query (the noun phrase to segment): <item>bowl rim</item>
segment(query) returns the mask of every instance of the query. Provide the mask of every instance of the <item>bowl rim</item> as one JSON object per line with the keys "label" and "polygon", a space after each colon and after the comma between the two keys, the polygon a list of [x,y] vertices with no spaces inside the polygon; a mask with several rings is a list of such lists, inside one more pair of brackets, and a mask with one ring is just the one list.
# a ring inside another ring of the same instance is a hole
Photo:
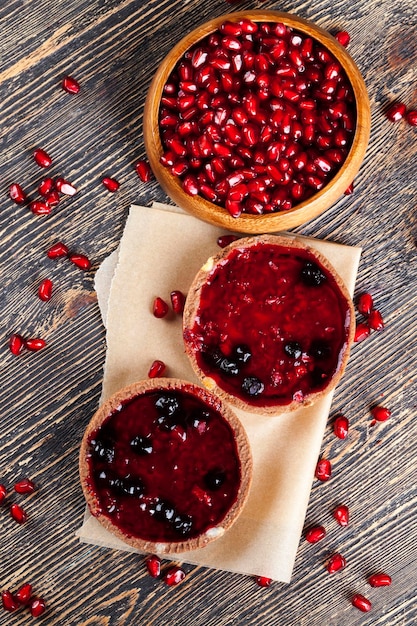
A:
{"label": "bowl rim", "polygon": [[[358,172],[364,158],[370,135],[371,118],[369,97],[364,80],[354,60],[344,47],[327,31],[309,20],[290,13],[271,10],[248,10],[228,13],[208,20],[185,35],[168,53],[158,67],[148,91],[145,103],[143,119],[143,127],[145,147],[152,169],[158,181],[169,196],[181,207],[207,222],[240,232],[254,233],[272,232],[300,225],[321,214],[340,198],[351,183]],[[241,214],[238,218],[233,218],[224,207],[213,204],[200,195],[190,197],[183,190],[179,179],[158,162],[163,151],[159,128],[159,105],[165,82],[186,50],[217,29],[224,21],[237,21],[241,19],[248,19],[258,22],[280,22],[311,37],[322,44],[337,58],[346,74],[354,94],[356,107],[356,126],[351,146],[345,160],[333,177],[323,188],[288,210],[260,215]]]}

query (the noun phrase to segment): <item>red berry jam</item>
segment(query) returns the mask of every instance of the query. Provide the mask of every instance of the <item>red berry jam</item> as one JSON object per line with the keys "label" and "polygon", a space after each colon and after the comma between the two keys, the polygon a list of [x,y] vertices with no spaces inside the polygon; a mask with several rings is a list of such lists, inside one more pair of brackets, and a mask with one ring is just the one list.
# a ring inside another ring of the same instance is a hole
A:
{"label": "red berry jam", "polygon": [[254,407],[284,406],[294,402],[302,403],[308,394],[324,390],[338,371],[349,344],[352,314],[350,300],[342,291],[334,276],[309,249],[272,244],[259,240],[251,245],[236,245],[205,274],[192,320],[184,330],[184,336],[187,346],[194,353],[199,369],[228,394]]}
{"label": "red berry jam", "polygon": [[105,516],[127,536],[155,542],[176,542],[195,537],[220,523],[237,498],[241,479],[241,469],[235,437],[231,427],[218,410],[219,404],[215,398],[212,402],[183,389],[149,390],[124,402],[106,418],[100,427],[88,436],[88,484],[98,500],[99,513]]}
{"label": "red berry jam", "polygon": [[159,112],[159,126],[163,152],[160,162],[180,179],[184,191],[191,195],[199,195],[211,202],[226,209],[234,218],[246,213],[255,215],[288,210],[310,197],[324,187],[341,168],[350,149],[356,127],[356,110],[353,89],[341,64],[327,48],[318,41],[281,23],[258,22],[242,19],[235,22],[227,22],[188,49],[175,67],[164,86]]}

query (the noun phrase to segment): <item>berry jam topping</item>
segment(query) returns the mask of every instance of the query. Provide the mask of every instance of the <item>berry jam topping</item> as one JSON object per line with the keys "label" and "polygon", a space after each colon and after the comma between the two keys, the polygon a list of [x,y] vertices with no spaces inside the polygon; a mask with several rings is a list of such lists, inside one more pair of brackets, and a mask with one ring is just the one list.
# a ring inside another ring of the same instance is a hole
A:
{"label": "berry jam topping", "polygon": [[188,347],[194,353],[197,364],[205,376],[212,378],[222,390],[252,406],[284,406],[294,402],[303,402],[308,394],[325,389],[339,369],[348,344],[351,322],[351,310],[349,301],[329,269],[323,265],[313,252],[307,249],[258,241],[248,246],[236,245],[206,274],[192,318],[184,330],[184,337]]}
{"label": "berry jam topping", "polygon": [[180,389],[166,391],[162,389],[147,391],[121,404],[88,439],[88,482],[98,501],[100,514],[104,515],[126,535],[148,541],[165,542],[176,542],[195,537],[220,523],[236,500],[241,478],[241,468],[233,430],[218,410],[214,400],[212,404],[190,392]]}

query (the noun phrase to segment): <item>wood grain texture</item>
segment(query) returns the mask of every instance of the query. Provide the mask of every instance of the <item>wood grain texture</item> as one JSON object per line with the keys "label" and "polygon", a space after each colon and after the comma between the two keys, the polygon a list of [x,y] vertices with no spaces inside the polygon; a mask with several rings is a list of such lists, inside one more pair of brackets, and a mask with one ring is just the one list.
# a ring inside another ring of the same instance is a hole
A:
{"label": "wood grain texture", "polygon": [[[323,523],[329,532],[323,542],[313,547],[301,539],[292,582],[260,589],[251,578],[187,565],[188,578],[174,590],[146,576],[142,557],[79,544],[74,535],[83,517],[84,501],[76,469],[82,433],[98,404],[105,351],[105,337],[93,287],[94,269],[119,244],[129,204],[167,200],[156,180],[144,186],[134,172],[134,163],[145,154],[142,126],[145,97],[155,71],[172,46],[197,25],[231,10],[226,0],[124,0],[10,1],[1,3],[0,269],[2,298],[0,364],[0,481],[11,489],[15,481],[27,475],[38,484],[38,492],[26,497],[11,493],[0,508],[1,546],[0,587],[14,589],[27,580],[45,597],[49,607],[43,623],[53,626],[247,626],[332,626],[357,625],[408,626],[417,622],[415,595],[417,537],[415,452],[416,430],[416,206],[417,129],[385,121],[384,110],[394,100],[402,100],[410,107],[417,108],[417,29],[414,1],[322,0],[315,2],[239,2],[239,9],[270,9],[292,12],[332,32],[345,28],[351,35],[350,52],[362,72],[370,95],[372,119],[371,140],[352,195],[341,199],[323,215],[294,230],[299,233],[363,247],[356,294],[369,289],[386,322],[385,330],[354,346],[346,372],[335,393],[331,416],[321,452],[333,461],[333,476],[327,484],[314,483],[305,524]],[[80,189],[77,195],[62,201],[50,217],[37,217],[8,200],[9,183],[20,182],[32,198],[42,174],[30,155],[40,145],[54,157],[50,175],[64,175]],[[59,239],[93,259],[93,271],[84,273],[64,260],[50,261],[44,251]],[[45,337],[49,346],[42,352],[13,357],[6,344],[12,332]],[[351,431],[347,441],[336,440],[330,424],[340,410],[350,419]],[[322,563],[334,549],[346,556],[347,569],[330,577]],[[331,517],[331,510],[340,502],[350,505],[352,523],[342,530]],[[394,579],[390,588],[371,589],[365,578],[376,570],[386,570]],[[369,408],[378,401],[393,410],[391,420],[371,426]],[[52,300],[45,304],[36,297],[37,286],[44,277],[51,277],[56,287]],[[25,504],[29,522],[19,527],[10,517],[7,505],[13,501]],[[350,607],[350,596],[358,591],[374,602],[367,616]],[[73,97],[59,88],[63,75],[71,74],[81,82],[81,92]],[[10,616],[0,610],[0,624],[26,625],[30,619],[24,610]],[[122,184],[118,194],[109,194],[99,182],[103,175],[115,176]]]}

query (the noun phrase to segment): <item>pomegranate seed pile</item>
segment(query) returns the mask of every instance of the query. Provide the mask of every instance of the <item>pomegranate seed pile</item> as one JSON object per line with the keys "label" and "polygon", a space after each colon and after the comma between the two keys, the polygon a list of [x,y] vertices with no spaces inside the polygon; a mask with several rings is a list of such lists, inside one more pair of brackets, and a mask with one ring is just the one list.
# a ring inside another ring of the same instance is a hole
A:
{"label": "pomegranate seed pile", "polygon": [[242,213],[259,214],[288,210],[324,187],[340,168],[349,151],[356,125],[356,114],[353,90],[339,62],[323,45],[311,38],[280,23],[256,23],[245,18],[235,22],[226,21],[213,33],[189,49],[180,61],[164,87],[160,108],[159,123],[164,152],[160,162],[181,179],[184,191],[191,195],[200,195],[217,205],[225,207],[233,217],[239,217]]}

